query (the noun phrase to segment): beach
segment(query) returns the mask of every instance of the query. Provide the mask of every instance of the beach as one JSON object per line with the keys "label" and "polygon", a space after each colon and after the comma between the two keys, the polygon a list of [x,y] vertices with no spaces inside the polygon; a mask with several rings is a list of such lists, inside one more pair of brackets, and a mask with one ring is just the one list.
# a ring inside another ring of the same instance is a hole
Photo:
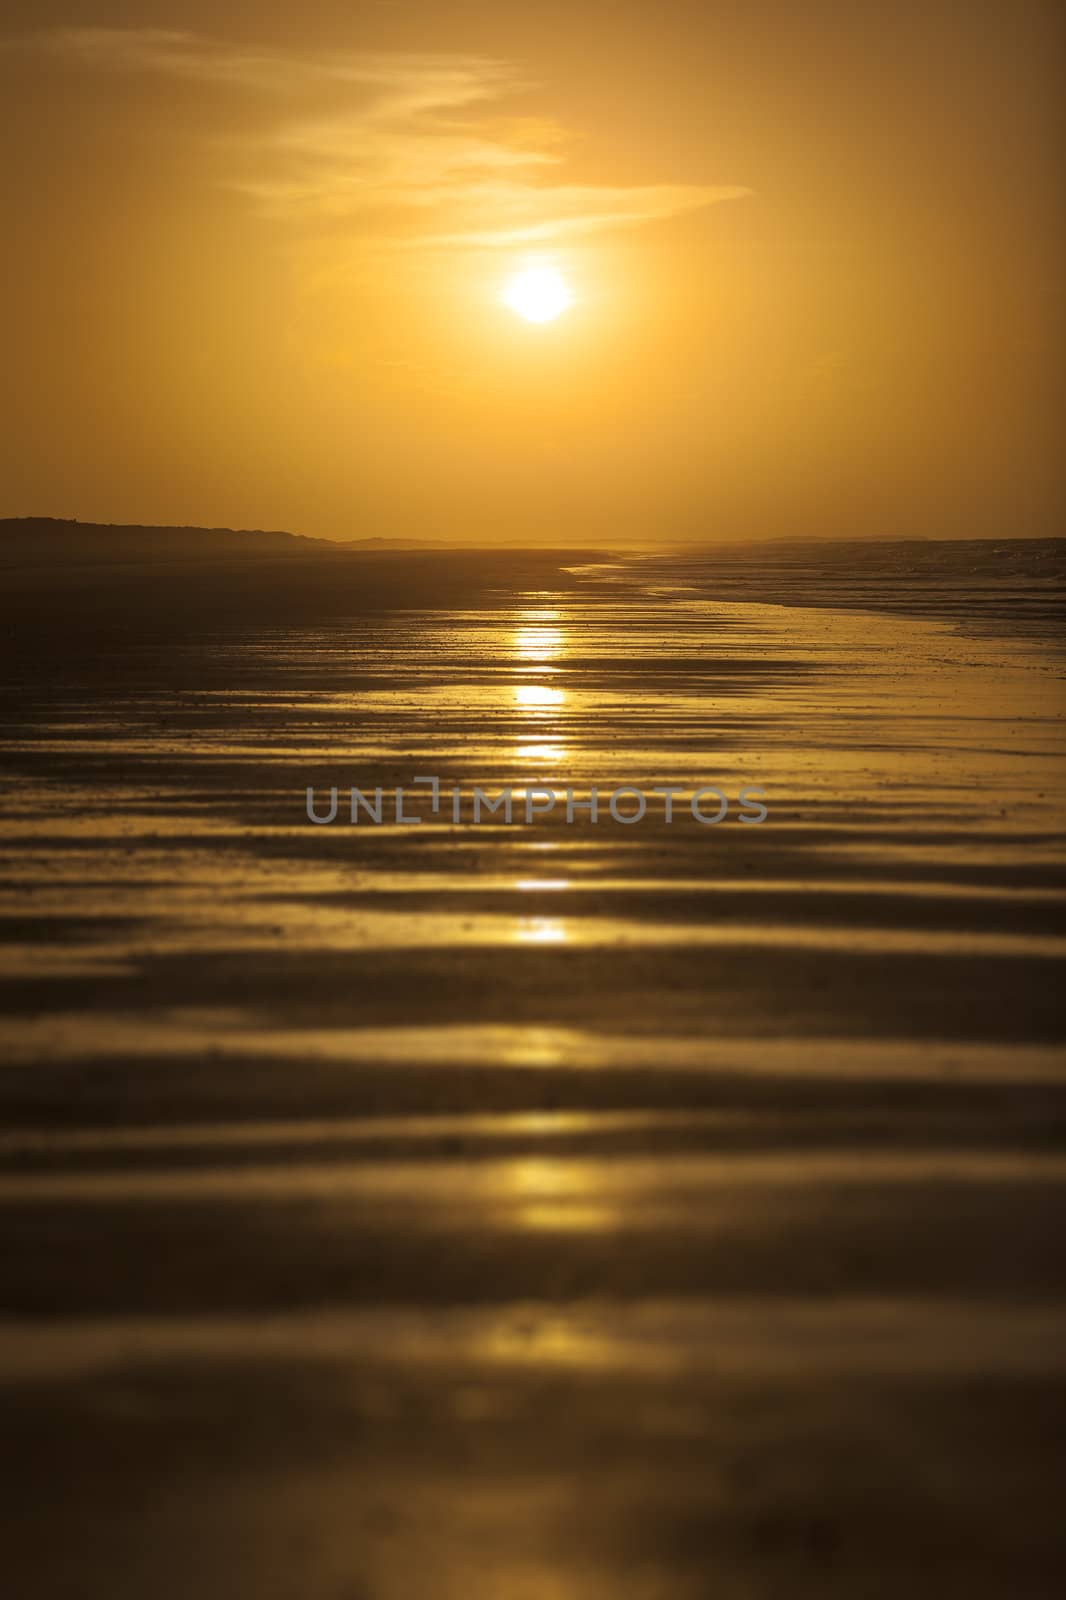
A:
{"label": "beach", "polygon": [[[4,1563],[16,1594],[285,1599],[694,1600],[781,1596],[1050,1596],[1065,1571],[1055,1484],[1066,1375],[1060,1236],[1066,1213],[1063,975],[1066,842],[1060,540],[746,552],[442,551],[203,564],[13,571],[3,659],[0,936],[0,1222],[5,1254],[0,1359],[14,1510]],[[554,808],[507,822],[469,813],[473,788],[646,794],[639,821]],[[411,822],[348,820],[351,789],[411,792]],[[660,788],[723,790],[732,804],[719,824],[665,812]],[[306,797],[337,788],[337,821],[309,822]],[[426,774],[462,797],[461,821],[431,804]],[[741,823],[734,796],[762,790],[765,821]]]}

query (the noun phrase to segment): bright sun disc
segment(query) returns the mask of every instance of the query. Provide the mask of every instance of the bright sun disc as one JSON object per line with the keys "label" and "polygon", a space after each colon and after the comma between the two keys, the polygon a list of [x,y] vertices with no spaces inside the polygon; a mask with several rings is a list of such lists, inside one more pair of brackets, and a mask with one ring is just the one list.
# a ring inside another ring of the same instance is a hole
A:
{"label": "bright sun disc", "polygon": [[556,270],[549,268],[530,268],[520,273],[511,281],[503,295],[504,303],[519,315],[531,322],[546,322],[556,317],[573,303],[573,297],[564,279]]}

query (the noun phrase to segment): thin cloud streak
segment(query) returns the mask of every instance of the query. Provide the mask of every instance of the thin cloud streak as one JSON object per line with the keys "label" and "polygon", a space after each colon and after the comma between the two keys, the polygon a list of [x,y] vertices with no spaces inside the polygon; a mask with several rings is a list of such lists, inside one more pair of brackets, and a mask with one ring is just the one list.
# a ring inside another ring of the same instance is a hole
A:
{"label": "thin cloud streak", "polygon": [[[154,29],[62,28],[43,31],[19,43],[25,48],[94,70],[161,75],[245,93],[275,102],[259,133],[239,142],[247,172],[230,180],[262,213],[307,224],[350,221],[361,239],[378,245],[491,248],[552,241],[662,220],[751,192],[739,186],[679,184],[594,186],[548,180],[562,163],[565,131],[551,121],[488,114],[493,102],[528,86],[507,62],[474,56],[335,51],[306,54],[233,47],[188,33]],[[334,111],[321,112],[321,97],[326,91],[344,100]],[[300,102],[317,99],[316,113],[301,112]]]}

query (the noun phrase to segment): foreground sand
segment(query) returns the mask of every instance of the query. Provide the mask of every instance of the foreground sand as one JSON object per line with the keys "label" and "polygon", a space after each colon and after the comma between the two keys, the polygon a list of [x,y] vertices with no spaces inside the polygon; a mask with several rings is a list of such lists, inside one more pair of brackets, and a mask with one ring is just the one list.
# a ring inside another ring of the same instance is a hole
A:
{"label": "foreground sand", "polygon": [[[403,560],[318,616],[238,616],[217,605],[179,627],[150,583],[143,632],[78,599],[35,632],[7,673],[3,920],[2,1361],[10,1489],[4,1567],[16,1595],[320,1600],[630,1600],[750,1596],[1049,1596],[1061,1583],[1056,1454],[1066,1382],[1060,1245],[1064,1200],[1062,679],[1044,628],[1046,592],[1023,571],[957,616],[963,577],[855,579],[805,574],[804,607],[769,604],[769,585],[697,560],[574,564],[543,556],[453,565],[446,609],[429,605],[419,556],[404,608]],[[400,784],[425,771],[455,783],[763,785],[768,823],[514,826],[311,827],[303,817],[305,786]]]}

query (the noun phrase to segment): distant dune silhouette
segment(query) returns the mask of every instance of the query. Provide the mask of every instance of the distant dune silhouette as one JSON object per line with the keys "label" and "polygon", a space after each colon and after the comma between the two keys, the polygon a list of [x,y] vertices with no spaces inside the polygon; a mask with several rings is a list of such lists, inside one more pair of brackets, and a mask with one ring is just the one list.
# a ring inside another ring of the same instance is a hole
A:
{"label": "distant dune silhouette", "polygon": [[341,542],[275,530],[240,530],[218,527],[101,524],[62,519],[27,517],[0,519],[0,564],[15,565],[43,562],[201,561],[239,557],[336,555],[339,551],[406,549],[423,548],[423,541],[375,537]]}
{"label": "distant dune silhouette", "polygon": [[285,532],[185,526],[111,525],[56,519],[27,517],[0,520],[0,560],[7,564],[42,561],[198,560],[239,555],[309,554],[317,544],[329,548],[329,543]]}
{"label": "distant dune silhouette", "polygon": [[[199,560],[238,557],[335,555],[341,553],[371,554],[410,551],[569,549],[573,538],[550,529],[512,538],[502,533],[492,540],[430,535],[424,538],[375,535],[353,538],[329,538],[296,534],[288,531],[175,525],[102,524],[72,519],[40,517],[0,518],[0,566],[52,559],[88,561]],[[664,540],[616,539],[608,533],[581,531],[581,548],[603,551],[618,548],[654,551],[660,549]]]}

